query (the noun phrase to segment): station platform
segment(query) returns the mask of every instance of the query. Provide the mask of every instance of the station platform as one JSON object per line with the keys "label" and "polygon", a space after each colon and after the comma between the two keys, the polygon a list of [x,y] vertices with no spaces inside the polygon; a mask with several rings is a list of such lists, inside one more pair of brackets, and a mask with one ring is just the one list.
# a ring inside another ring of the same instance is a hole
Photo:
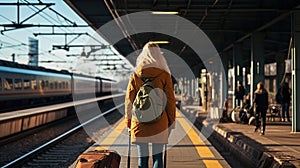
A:
{"label": "station platform", "polygon": [[291,122],[283,122],[277,121],[267,120],[267,124],[266,128],[265,135],[260,135],[259,131],[254,133],[255,126],[246,124],[227,122],[229,123],[221,123],[213,119],[208,119],[209,114],[202,109],[201,107],[197,106],[191,106],[187,107],[183,106],[183,111],[187,111],[187,113],[193,113],[190,115],[197,115],[197,122],[201,122],[202,129],[207,129],[214,133],[211,135],[220,142],[230,152],[235,155],[234,157],[246,163],[247,167],[300,167],[300,133],[292,133],[291,131],[292,127]]}
{"label": "station platform", "polygon": [[[186,167],[193,167],[197,168],[202,167],[210,167],[214,168],[223,167],[230,167],[226,161],[218,152],[204,137],[184,115],[178,110],[176,116],[176,128],[172,132],[169,138],[169,142],[167,152],[167,167],[177,168]],[[129,140],[128,135],[128,131],[123,120],[122,119],[112,127],[104,134],[96,140],[95,144],[86,151],[95,150],[111,149],[117,151],[121,155],[121,159],[120,168],[127,168],[128,144]],[[136,145],[132,144],[131,147],[131,152],[130,167],[137,167],[137,150]],[[152,158],[150,154],[149,161],[149,166],[152,167]],[[70,167],[74,167],[75,163],[74,164]]]}
{"label": "station platform", "polygon": [[202,122],[206,127],[214,129],[215,133],[222,139],[223,143],[227,143],[227,145],[231,146],[231,149],[240,154],[241,160],[244,157],[250,159],[249,165],[257,167],[300,167],[300,133],[291,133],[291,125],[287,124],[273,123],[267,123],[265,135],[261,136],[258,132],[254,132],[255,126],[251,125],[242,124],[236,123],[220,123],[217,125],[213,125],[206,121]]}

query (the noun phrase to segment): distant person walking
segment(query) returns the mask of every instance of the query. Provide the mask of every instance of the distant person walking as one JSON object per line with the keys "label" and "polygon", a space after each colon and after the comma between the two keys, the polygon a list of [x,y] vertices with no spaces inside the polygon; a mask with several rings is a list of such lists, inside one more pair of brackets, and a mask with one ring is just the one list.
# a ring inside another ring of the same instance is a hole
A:
{"label": "distant person walking", "polygon": [[[291,99],[291,93],[289,88],[288,83],[284,83],[280,90],[281,99],[282,113],[282,122],[287,121],[290,122],[289,109],[289,107]],[[287,119],[288,120],[285,120],[285,115]]]}
{"label": "distant person walking", "polygon": [[[257,132],[258,129],[261,128],[261,132],[260,135],[264,135],[265,134],[266,122],[266,114],[268,107],[268,93],[264,87],[264,84],[261,82],[260,81],[257,85],[257,88],[255,92],[254,93],[254,101],[253,99],[255,117],[256,125],[256,127],[254,131]],[[261,117],[261,122],[260,120]],[[262,124],[262,129],[261,127]]]}
{"label": "distant person walking", "polygon": [[235,91],[236,106],[242,106],[245,93],[245,89],[241,82],[238,81],[238,83],[237,87]]}
{"label": "distant person walking", "polygon": [[[171,75],[170,71],[165,59],[161,53],[161,51],[157,44],[149,42],[143,48],[142,52],[137,58],[135,71],[131,75],[127,89],[125,101],[125,122],[130,130],[132,142],[137,145],[138,157],[138,168],[148,168],[149,154],[149,143],[152,143],[152,154],[153,168],[163,168],[162,153],[164,144],[168,144],[168,137],[170,133],[170,130],[175,128],[175,118],[176,106]],[[161,90],[165,93],[166,98],[166,102],[159,102],[165,104],[160,116],[157,120],[146,123],[138,120],[138,116],[134,114],[133,106],[138,92],[143,83],[150,80],[154,88]]]}

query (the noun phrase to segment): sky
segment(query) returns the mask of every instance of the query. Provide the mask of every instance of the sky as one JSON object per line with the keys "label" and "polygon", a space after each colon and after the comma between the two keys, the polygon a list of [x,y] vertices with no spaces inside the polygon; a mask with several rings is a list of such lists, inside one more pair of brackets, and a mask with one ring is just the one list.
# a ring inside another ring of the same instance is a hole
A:
{"label": "sky", "polygon": [[[106,66],[102,64],[111,64],[113,62],[104,61],[100,62],[98,61],[88,62],[84,61],[86,57],[67,57],[67,55],[78,55],[82,53],[83,48],[70,48],[69,51],[61,50],[53,50],[52,45],[65,45],[65,36],[42,35],[34,36],[33,33],[51,33],[53,28],[46,28],[32,27],[30,28],[25,28],[7,31],[4,31],[0,36],[0,59],[3,60],[12,61],[12,54],[15,54],[15,62],[22,64],[28,64],[28,39],[29,37],[37,39],[39,43],[39,66],[60,70],[63,69],[70,71],[90,74],[95,73],[100,73],[99,76],[111,78],[116,75],[125,76],[119,73],[106,71],[108,69],[113,69],[113,66]],[[54,28],[54,33],[87,33],[97,39],[96,41],[86,35],[82,35],[76,39],[76,35],[68,36],[67,43],[71,42],[70,45],[81,45],[90,44],[99,45],[100,43],[107,45],[109,44],[99,36],[94,30],[89,27],[80,28],[71,27],[67,28]],[[23,23],[26,24],[55,25],[67,25],[71,24],[48,8]],[[63,0],[42,0],[43,3],[54,3],[56,4],[50,7],[71,21],[76,23],[78,25],[87,25]],[[6,24],[10,24],[13,22],[17,22],[17,7],[15,6],[0,5],[0,25]],[[41,9],[46,6],[29,6],[25,5],[20,7],[20,22],[35,13],[39,9]],[[114,49],[107,49],[95,52],[95,54],[117,54],[111,59],[120,58],[126,62],[125,69],[124,69],[118,64],[116,68],[124,72],[129,68],[132,68],[124,57],[119,55],[119,53]],[[84,69],[83,67],[91,67],[91,64],[101,64],[97,69]],[[37,3],[39,0],[18,0],[22,3]],[[0,3],[16,3],[17,0],[0,0]],[[86,62],[85,66],[79,68],[78,64],[82,64]],[[84,48],[85,52],[89,52],[90,47]],[[51,63],[42,63],[46,61],[55,61]],[[0,30],[4,30],[4,26],[0,26]],[[100,56],[100,58],[108,58],[104,56]],[[93,58],[91,55],[89,59]]]}

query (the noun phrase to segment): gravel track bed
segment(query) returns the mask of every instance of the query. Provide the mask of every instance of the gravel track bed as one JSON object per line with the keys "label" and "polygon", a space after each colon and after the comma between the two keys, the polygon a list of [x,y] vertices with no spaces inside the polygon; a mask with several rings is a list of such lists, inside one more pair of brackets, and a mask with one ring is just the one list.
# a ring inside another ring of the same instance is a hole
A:
{"label": "gravel track bed", "polygon": [[14,142],[3,145],[0,149],[0,165],[2,165],[6,164],[15,159],[29,152],[33,149],[38,147],[42,144],[47,142],[54,138],[70,129],[75,126],[79,123],[77,119],[78,118],[75,118],[71,120],[70,121],[61,123],[57,125],[55,125],[47,129],[44,129],[27,137],[25,137],[21,139]]}

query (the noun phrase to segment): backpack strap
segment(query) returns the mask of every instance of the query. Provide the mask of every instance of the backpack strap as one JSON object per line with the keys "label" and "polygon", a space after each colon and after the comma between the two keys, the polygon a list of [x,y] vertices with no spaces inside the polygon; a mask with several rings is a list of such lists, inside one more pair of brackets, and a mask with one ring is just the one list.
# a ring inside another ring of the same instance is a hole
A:
{"label": "backpack strap", "polygon": [[142,77],[136,73],[135,74],[136,76],[143,81],[143,84],[150,81],[150,82],[154,80],[156,78],[148,78]]}

